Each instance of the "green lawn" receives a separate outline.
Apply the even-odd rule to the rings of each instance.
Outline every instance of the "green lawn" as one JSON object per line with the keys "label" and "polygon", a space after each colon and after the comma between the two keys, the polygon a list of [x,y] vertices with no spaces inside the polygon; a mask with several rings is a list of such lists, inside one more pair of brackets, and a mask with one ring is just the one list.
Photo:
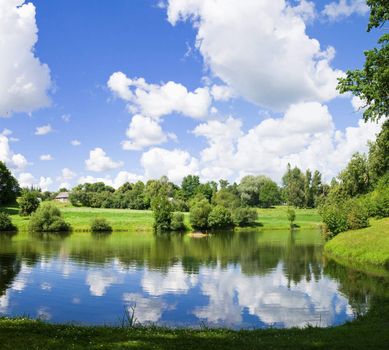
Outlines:
{"label": "green lawn", "polygon": [[153,327],[120,328],[108,327],[87,327],[71,325],[52,325],[38,321],[23,319],[0,319],[0,346],[2,350],[29,349],[37,349],[41,350],[52,349],[155,349],[181,350],[202,349],[224,350],[249,349],[348,349],[352,350],[363,349],[388,349],[389,339],[389,309],[387,301],[376,301],[372,308],[367,315],[355,321],[341,326],[326,328],[309,327],[304,329],[277,329],[234,331],[223,329],[204,329],[200,330],[186,329],[169,329]]}
{"label": "green lawn", "polygon": [[[144,210],[116,209],[103,209],[80,207],[74,207],[57,203],[61,210],[66,221],[70,223],[74,231],[84,231],[89,230],[91,220],[96,217],[103,217],[107,219],[112,226],[114,231],[126,231],[131,230],[140,231],[152,229],[153,221],[153,216],[152,211]],[[258,224],[265,229],[289,229],[289,223],[286,216],[287,207],[281,206],[268,209],[258,209],[259,215]],[[295,209],[296,213],[296,224],[302,229],[307,229],[318,228],[321,223],[321,219],[316,209]],[[29,218],[18,216],[18,208],[15,206],[4,207],[11,215],[13,223],[17,226],[19,230],[27,230]],[[190,230],[189,217],[188,213],[185,213],[185,222]]]}
{"label": "green lawn", "polygon": [[363,229],[347,231],[339,234],[334,238],[325,244],[325,252],[329,255],[347,264],[358,265],[362,267],[365,265],[375,265],[380,267],[389,268],[389,218],[385,218],[380,220],[372,219],[370,221],[370,226]]}

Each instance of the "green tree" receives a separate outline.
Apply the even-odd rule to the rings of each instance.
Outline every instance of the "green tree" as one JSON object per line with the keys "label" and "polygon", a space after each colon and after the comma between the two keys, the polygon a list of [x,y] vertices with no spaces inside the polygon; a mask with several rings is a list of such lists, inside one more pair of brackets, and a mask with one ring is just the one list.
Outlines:
{"label": "green tree", "polygon": [[314,203],[313,203],[315,207],[318,205],[319,198],[324,195],[324,190],[322,182],[321,173],[317,170],[316,169],[313,175],[311,189],[312,187],[312,192]]}
{"label": "green tree", "polygon": [[192,204],[190,208],[190,222],[193,228],[202,230],[203,229],[207,229],[208,227],[208,218],[210,213],[212,209],[212,207],[209,202],[205,199],[202,199]]}
{"label": "green tree", "polygon": [[0,211],[0,233],[6,231],[13,231],[17,228],[12,224],[12,222],[9,214],[3,211]]}
{"label": "green tree", "polygon": [[187,175],[189,176],[184,177],[182,181],[181,188],[183,194],[185,199],[188,200],[194,196],[197,192],[199,187],[200,187],[200,183],[199,176],[191,175]]}
{"label": "green tree", "polygon": [[22,196],[18,198],[19,210],[19,214],[22,216],[26,216],[30,215],[37,210],[38,206],[39,208],[40,201],[36,192],[28,191],[23,191]]}
{"label": "green tree", "polygon": [[161,194],[153,198],[151,207],[153,211],[154,217],[154,229],[160,232],[169,231],[171,227],[172,216],[173,214],[173,209],[168,197]]}
{"label": "green tree", "polygon": [[258,213],[256,209],[254,208],[243,207],[239,207],[239,208],[234,209],[232,213],[232,218],[235,225],[240,227],[249,226],[254,224],[258,218]]}
{"label": "green tree", "polygon": [[312,175],[311,171],[308,169],[307,169],[305,174],[304,181],[304,193],[305,207],[308,208],[312,208],[314,205],[314,196],[313,192]]}
{"label": "green tree", "polygon": [[377,135],[376,142],[370,143],[369,148],[368,162],[369,174],[370,181],[374,185],[378,182],[380,178],[389,172],[389,119],[383,123],[380,133]]}
{"label": "green tree", "polygon": [[13,177],[11,173],[7,167],[4,162],[0,161],[0,204],[6,204],[14,202],[20,190],[19,185],[15,177]]}
{"label": "green tree", "polygon": [[369,176],[368,165],[366,156],[359,153],[355,153],[352,157],[347,166],[339,175],[338,177],[340,181],[340,187],[347,195],[351,197],[368,192],[370,183],[369,182]]}
{"label": "green tree", "polygon": [[278,186],[275,182],[268,178],[264,178],[262,182],[259,191],[259,201],[258,203],[260,207],[267,208],[271,207],[271,206],[279,204],[281,201],[281,197],[280,190]]}
{"label": "green tree", "polygon": [[209,214],[208,219],[208,226],[212,229],[218,229],[229,228],[233,226],[234,225],[231,214],[230,210],[229,210],[223,206],[219,205],[215,205],[217,206],[214,206]]}
{"label": "green tree", "polygon": [[301,208],[305,206],[305,192],[304,194],[305,179],[304,175],[299,168],[295,167],[292,169],[288,163],[287,170],[282,179],[284,187],[284,191],[285,199],[288,205],[290,205]]}
{"label": "green tree", "polygon": [[[339,78],[338,89],[341,93],[351,92],[354,95],[359,97],[364,103],[364,110],[363,114],[365,121],[370,120],[372,121],[389,116],[389,98],[388,94],[389,88],[389,34],[383,34],[378,40],[378,46],[370,50],[364,52],[365,56],[365,61],[363,69],[358,69],[351,71],[347,71],[345,78]],[[389,17],[389,4],[387,0],[368,0],[367,3],[371,9],[369,22],[367,30],[369,32],[372,28],[382,27]]]}
{"label": "green tree", "polygon": [[294,209],[290,208],[288,208],[287,213],[287,218],[290,224],[290,227],[293,228],[294,226],[294,222],[296,218],[296,214]]}
{"label": "green tree", "polygon": [[69,231],[70,227],[67,223],[63,220],[61,212],[59,208],[53,204],[49,202],[43,202],[39,207],[31,216],[29,223],[29,230],[33,232],[64,232]]}

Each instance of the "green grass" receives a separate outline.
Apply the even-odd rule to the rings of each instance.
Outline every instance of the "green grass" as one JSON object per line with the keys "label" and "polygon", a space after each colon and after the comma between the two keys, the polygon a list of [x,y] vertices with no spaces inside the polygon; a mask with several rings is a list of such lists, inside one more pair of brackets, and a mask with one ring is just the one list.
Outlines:
{"label": "green grass", "polygon": [[[145,210],[115,209],[108,209],[77,207],[56,203],[61,209],[64,219],[69,222],[74,231],[86,231],[90,229],[90,223],[93,218],[100,217],[107,219],[111,225],[114,231],[128,231],[132,230],[139,231],[152,230],[153,222],[153,211]],[[282,206],[278,206],[274,208],[264,209],[258,209],[259,217],[258,222],[258,226],[268,229],[289,229],[289,224],[286,213],[287,207]],[[295,209],[296,213],[296,223],[300,229],[311,229],[320,227],[321,223],[321,219],[316,209]],[[29,218],[19,216],[17,206],[2,207],[11,214],[12,220],[19,230],[27,230]],[[190,230],[189,218],[189,214],[185,212],[185,222]]]}
{"label": "green grass", "polygon": [[379,219],[381,220],[371,219],[370,222],[370,226],[363,229],[347,231],[339,234],[328,242],[326,243],[324,248],[326,254],[345,264],[361,267],[366,269],[370,265],[385,268],[389,268],[389,218]]}
{"label": "green grass", "polygon": [[376,301],[366,316],[341,326],[325,328],[310,327],[302,329],[277,329],[236,331],[223,329],[174,329],[151,327],[118,328],[112,327],[91,327],[71,325],[53,325],[38,321],[26,319],[0,319],[0,342],[2,350],[29,349],[37,349],[41,350],[52,349],[156,349],[182,349],[189,350],[193,349],[234,350],[242,348],[247,349],[346,349],[354,350],[363,349],[387,349],[389,342],[389,312],[388,301]]}

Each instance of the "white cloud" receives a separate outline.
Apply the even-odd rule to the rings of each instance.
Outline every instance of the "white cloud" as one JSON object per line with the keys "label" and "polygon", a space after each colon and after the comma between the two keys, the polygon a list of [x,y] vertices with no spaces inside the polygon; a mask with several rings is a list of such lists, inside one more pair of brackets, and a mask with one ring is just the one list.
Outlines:
{"label": "white cloud", "polygon": [[7,117],[17,112],[24,112],[29,113],[36,109],[48,106],[50,102],[47,92],[51,85],[49,66],[41,63],[34,53],[34,47],[38,39],[35,17],[35,6],[31,3],[24,4],[24,0],[4,0],[0,2],[0,50],[1,54],[0,69],[0,117]]}
{"label": "white cloud", "polygon": [[90,294],[93,296],[97,296],[100,297],[105,295],[108,288],[113,284],[122,283],[122,278],[117,275],[109,274],[99,271],[91,271],[87,273],[86,284],[89,285]]}
{"label": "white cloud", "polygon": [[129,172],[125,171],[120,171],[113,180],[110,176],[102,177],[96,177],[89,175],[80,177],[78,180],[78,184],[89,183],[103,182],[107,185],[111,186],[115,188],[118,188],[127,182],[133,183],[139,181],[143,181],[145,180],[144,176]]}
{"label": "white cloud", "polygon": [[89,155],[89,159],[85,160],[86,168],[87,170],[97,172],[101,172],[118,168],[123,166],[123,162],[116,162],[114,161],[106,155],[105,151],[101,148],[96,148],[90,151]]}
{"label": "white cloud", "polygon": [[41,161],[50,161],[54,159],[50,154],[43,154],[45,155],[41,155],[40,158]]}
{"label": "white cloud", "polygon": [[31,173],[24,172],[26,173],[20,173],[18,179],[19,183],[22,188],[25,187],[37,187],[41,188],[42,191],[46,191],[50,189],[50,187],[53,183],[52,179],[49,177],[43,177],[41,176],[38,181]]}
{"label": "white cloud", "polygon": [[211,88],[211,93],[213,97],[216,101],[227,101],[234,96],[233,90],[228,86],[226,85],[213,85]]}
{"label": "white cloud", "polygon": [[10,139],[5,135],[9,134],[8,132],[4,133],[4,131],[0,136],[0,161],[2,161],[6,163],[9,167],[16,170],[20,170],[24,168],[28,165],[28,161],[26,159],[22,154],[13,152],[9,145]]}
{"label": "white cloud", "polygon": [[71,143],[70,141],[71,145],[76,146],[80,146],[81,144],[81,142],[79,140],[75,139],[76,140],[72,140]]}
{"label": "white cloud", "polygon": [[[170,135],[166,135],[157,121],[148,117],[137,114],[133,116],[128,129],[127,128],[126,135],[131,140],[126,140],[122,142],[123,149],[128,150],[138,150],[154,145],[158,145],[167,141]],[[174,138],[174,134],[170,136]]]}
{"label": "white cloud", "polygon": [[159,178],[165,175],[172,181],[176,183],[180,183],[183,177],[189,174],[196,174],[198,171],[198,160],[190,155],[187,151],[176,149],[170,151],[162,148],[155,147],[146,152],[143,153],[141,157],[141,163],[144,169],[146,179],[147,178]]}
{"label": "white cloud", "polygon": [[366,102],[364,100],[357,96],[353,96],[351,100],[351,103],[353,107],[354,111],[359,111],[363,110],[366,106]]}
{"label": "white cloud", "polygon": [[60,187],[65,187],[67,188],[71,186],[62,186],[62,185],[66,183],[68,185],[68,182],[76,177],[76,173],[71,170],[68,168],[64,168],[61,170],[61,174],[58,178],[57,176],[57,182],[62,182],[61,186]]}
{"label": "white cloud", "polygon": [[208,179],[211,177],[218,178],[229,176],[234,180],[246,174],[265,174],[279,181],[286,168],[288,162],[304,169],[308,168],[321,170],[326,180],[330,180],[346,165],[352,154],[358,151],[366,153],[368,140],[373,140],[380,129],[380,125],[375,123],[365,123],[361,120],[357,127],[347,127],[344,132],[336,129],[327,107],[315,102],[291,105],[282,118],[268,118],[246,132],[242,134],[240,121],[229,117],[225,123],[218,121],[210,121],[200,125],[193,131],[195,135],[206,137],[209,146],[202,150],[200,161],[201,175]]}
{"label": "white cloud", "polygon": [[369,11],[369,7],[367,5],[365,0],[340,0],[336,2],[335,1],[328,4],[323,8],[322,14],[328,18],[333,21],[339,20],[350,16],[354,14],[362,15],[366,15]]}
{"label": "white cloud", "polygon": [[46,124],[48,125],[39,126],[41,127],[36,127],[35,135],[41,136],[44,135],[51,133],[53,130],[50,124]]}
{"label": "white cloud", "polygon": [[180,21],[191,20],[197,32],[196,45],[211,73],[219,78],[239,95],[259,105],[278,110],[285,110],[290,104],[308,101],[327,101],[337,96],[337,79],[343,72],[331,68],[330,64],[333,54],[329,56],[327,51],[322,51],[319,41],[307,36],[305,22],[312,6],[305,2],[298,8],[291,7],[288,2],[281,0],[268,1],[264,0],[233,1],[215,0],[168,0],[168,19],[173,25]]}
{"label": "white cloud", "polygon": [[203,118],[207,116],[212,100],[208,88],[206,87],[196,89],[192,92],[187,90],[187,88],[181,84],[170,81],[165,84],[149,84],[143,78],[131,79],[121,72],[115,72],[110,77],[107,84],[111,91],[121,98],[129,103],[129,110],[133,113],[138,113],[151,118],[156,118],[173,113],[179,113],[192,118]]}

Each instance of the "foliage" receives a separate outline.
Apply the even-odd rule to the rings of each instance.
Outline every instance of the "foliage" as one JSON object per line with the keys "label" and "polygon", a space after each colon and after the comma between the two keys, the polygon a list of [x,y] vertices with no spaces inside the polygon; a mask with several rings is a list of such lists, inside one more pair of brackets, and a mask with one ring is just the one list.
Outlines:
{"label": "foliage", "polygon": [[254,206],[269,207],[280,203],[280,194],[279,189],[276,183],[269,178],[265,176],[254,176],[250,175],[242,178],[240,183],[237,188],[240,195],[243,205]]}
{"label": "foliage", "polygon": [[233,222],[230,210],[222,206],[218,205],[217,205],[215,206],[214,206],[209,214],[208,219],[208,226],[212,229],[216,229],[229,228],[233,226]]}
{"label": "foliage", "polygon": [[184,215],[183,213],[175,212],[174,214],[173,212],[171,223],[171,230],[174,231],[184,231],[186,228],[184,222]]}
{"label": "foliage", "polygon": [[235,225],[240,227],[249,226],[254,224],[258,218],[258,214],[257,210],[253,208],[244,207],[240,207],[235,209],[232,211],[232,218]]}
{"label": "foliage", "polygon": [[3,211],[0,211],[0,232],[5,231],[14,231],[16,228],[12,223],[11,219],[9,214]]}
{"label": "foliage", "polygon": [[223,206],[223,207],[233,209],[241,206],[241,201],[235,187],[233,186],[229,186],[219,190],[218,192],[213,195],[212,202],[213,204]]}
{"label": "foliage", "polygon": [[[364,110],[363,114],[365,121],[370,120],[374,121],[389,115],[389,100],[388,96],[389,86],[389,34],[383,34],[378,40],[378,47],[372,49],[364,52],[365,56],[365,61],[363,69],[358,69],[351,71],[347,71],[345,77],[340,78],[337,89],[342,93],[350,92],[361,99],[364,104]],[[387,0],[368,0],[367,2],[371,9],[368,27],[368,32],[373,28],[382,26],[389,17],[389,4]]]}
{"label": "foliage", "polygon": [[48,202],[43,202],[36,211],[36,212],[32,214],[29,224],[29,230],[33,232],[65,232],[70,230],[70,225],[67,224],[62,217],[61,211],[57,206],[52,203]]}
{"label": "foliage", "polygon": [[375,142],[369,144],[369,150],[368,161],[369,179],[373,186],[377,183],[382,176],[389,173],[389,120],[386,120],[382,126],[380,133],[378,134]]}
{"label": "foliage", "polygon": [[112,227],[109,223],[105,218],[97,218],[99,217],[92,219],[91,224],[91,231],[94,232],[110,232],[112,231]]}
{"label": "foliage", "polygon": [[207,229],[208,227],[208,218],[212,208],[210,204],[206,199],[202,199],[192,204],[190,208],[190,220],[191,226],[195,229]]}
{"label": "foliage", "polygon": [[19,185],[15,177],[13,177],[11,173],[7,167],[4,162],[0,161],[0,204],[6,204],[14,202],[20,190]]}
{"label": "foliage", "polygon": [[374,217],[381,218],[389,216],[389,173],[380,179],[375,189],[371,192],[361,198],[361,200],[368,212],[369,217]]}
{"label": "foliage", "polygon": [[305,206],[305,195],[304,191],[305,179],[304,175],[299,168],[295,167],[292,169],[289,163],[287,169],[287,170],[282,179],[287,204],[296,207],[301,208]]}
{"label": "foliage", "polygon": [[22,216],[26,216],[30,215],[37,210],[38,206],[39,208],[40,201],[37,194],[33,192],[29,191],[23,191],[22,196],[18,198],[19,210],[19,214]]}
{"label": "foliage", "polygon": [[169,231],[171,227],[172,215],[173,209],[171,204],[167,196],[159,195],[153,199],[152,204],[152,208],[154,216],[154,229],[159,232]]}
{"label": "foliage", "polygon": [[197,192],[198,189],[200,185],[200,181],[198,176],[193,175],[189,175],[185,177],[184,177],[182,181],[181,188],[183,195],[186,200],[188,200],[194,196]]}
{"label": "foliage", "polygon": [[288,208],[287,211],[287,218],[290,224],[290,227],[293,227],[294,226],[294,222],[296,218],[296,214],[294,209],[290,208]]}

